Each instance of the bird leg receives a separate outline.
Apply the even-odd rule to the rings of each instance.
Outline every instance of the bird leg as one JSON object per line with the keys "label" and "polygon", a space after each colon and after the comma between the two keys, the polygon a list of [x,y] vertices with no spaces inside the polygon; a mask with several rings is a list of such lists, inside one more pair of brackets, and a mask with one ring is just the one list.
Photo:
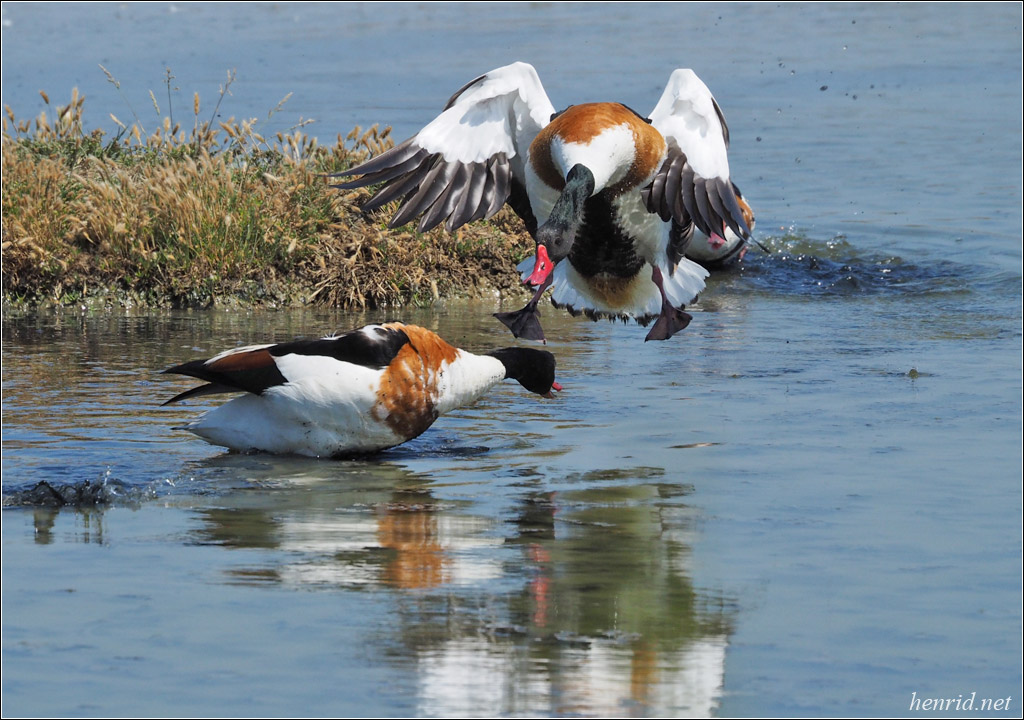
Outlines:
{"label": "bird leg", "polygon": [[539,312],[537,308],[540,298],[553,282],[553,275],[549,274],[545,280],[540,284],[531,300],[520,310],[513,312],[507,312],[495,313],[494,316],[510,329],[515,337],[531,340],[538,340],[546,344],[546,340],[539,319]]}
{"label": "bird leg", "polygon": [[664,278],[659,267],[653,265],[652,274],[652,280],[656,285],[661,295],[662,305],[660,315],[652,328],[645,338],[645,342],[651,340],[665,340],[686,327],[692,319],[691,315],[678,308],[673,307],[667,298],[664,288]]}

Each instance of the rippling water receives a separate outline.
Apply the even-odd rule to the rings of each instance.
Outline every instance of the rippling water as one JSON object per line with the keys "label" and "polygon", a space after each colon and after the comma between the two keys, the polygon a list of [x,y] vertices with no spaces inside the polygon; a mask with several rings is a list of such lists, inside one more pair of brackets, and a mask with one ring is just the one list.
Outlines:
{"label": "rippling water", "polygon": [[[235,345],[311,336],[400,315],[472,350],[510,344],[489,300],[354,315],[322,310],[4,313],[3,327],[3,688],[5,713],[16,715],[909,715],[912,697],[1011,699],[1010,714],[1019,714],[1021,698],[1021,41],[1019,5],[254,5],[9,5],[3,7],[3,101],[25,118],[39,111],[39,88],[53,96],[79,84],[99,120],[123,102],[94,64],[108,66],[140,113],[170,65],[184,93],[212,97],[226,67],[240,70],[227,114],[262,116],[288,91],[296,94],[268,124],[318,117],[310,132],[323,137],[377,121],[394,123],[399,138],[413,133],[466,79],[514,59],[534,62],[555,104],[616,98],[640,109],[652,107],[672,67],[692,65],[714,91],[731,125],[733,173],[758,215],[759,251],[710,282],[685,333],[667,343],[642,343],[644,329],[542,311],[564,390],[555,401],[538,400],[512,383],[442,420],[419,439],[376,458],[339,462],[227,454],[174,427],[220,400],[163,408],[158,404],[189,385],[158,370]],[[78,507],[49,507],[59,496],[78,500]]]}

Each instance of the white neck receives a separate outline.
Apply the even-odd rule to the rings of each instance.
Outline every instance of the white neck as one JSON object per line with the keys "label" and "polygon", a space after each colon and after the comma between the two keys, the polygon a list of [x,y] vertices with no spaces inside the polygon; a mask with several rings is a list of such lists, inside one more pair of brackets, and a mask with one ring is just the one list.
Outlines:
{"label": "white neck", "polygon": [[474,402],[505,378],[505,369],[503,364],[495,357],[475,355],[459,349],[457,359],[443,367],[438,383],[438,396],[435,409],[441,414]]}
{"label": "white neck", "polygon": [[594,194],[622,180],[635,162],[636,151],[633,131],[624,124],[606,129],[586,143],[575,143],[565,142],[557,135],[551,144],[552,160],[564,177],[574,165],[581,164],[590,169],[595,181]]}

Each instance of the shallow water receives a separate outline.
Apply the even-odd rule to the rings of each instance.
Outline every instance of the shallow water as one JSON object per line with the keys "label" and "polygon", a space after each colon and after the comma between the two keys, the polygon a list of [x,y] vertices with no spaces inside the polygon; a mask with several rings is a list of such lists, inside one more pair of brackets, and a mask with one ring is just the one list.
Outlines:
{"label": "shallow water", "polygon": [[[10,715],[720,715],[913,715],[912,697],[976,698],[973,715],[1019,715],[1021,704],[1021,41],[1019,8],[1011,5],[656,5],[639,18],[634,5],[360,6],[304,5],[11,5],[3,9],[3,101],[24,117],[39,111],[36,91],[81,86],[99,117],[123,102],[90,63],[110,67],[141,111],[169,64],[186,94],[238,66],[230,115],[262,115],[291,90],[287,113],[321,119],[310,131],[321,137],[386,120],[405,138],[471,76],[518,58],[534,62],[555,105],[609,97],[646,110],[675,66],[692,65],[716,94],[731,124],[733,174],[758,214],[758,236],[772,253],[751,252],[740,269],[714,276],[685,333],[667,343],[642,343],[644,329],[542,311],[565,391],[549,402],[506,384],[475,405],[443,418],[421,438],[376,458],[336,462],[226,454],[173,427],[220,401],[158,407],[189,382],[158,375],[165,366],[237,345],[315,335],[400,315],[472,350],[511,344],[490,300],[359,314],[319,310],[7,313],[3,325],[3,702]],[[37,483],[77,487],[98,506],[58,509],[31,505]],[[1009,712],[977,712],[982,699],[1009,699]],[[676,28],[715,45],[687,51]],[[650,36],[651,19],[670,29]]]}

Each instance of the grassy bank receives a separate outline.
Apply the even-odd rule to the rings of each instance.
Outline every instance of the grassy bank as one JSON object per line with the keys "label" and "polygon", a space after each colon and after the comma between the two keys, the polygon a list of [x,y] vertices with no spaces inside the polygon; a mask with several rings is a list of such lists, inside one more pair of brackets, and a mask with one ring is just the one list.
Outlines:
{"label": "grassy bank", "polygon": [[287,305],[318,303],[354,308],[429,302],[443,297],[480,295],[498,290],[517,291],[515,264],[533,249],[520,221],[507,208],[489,221],[474,223],[451,235],[440,229],[418,234],[413,224],[393,231],[385,227],[395,208],[365,216],[359,209],[369,192],[331,190],[326,174],[343,170],[393,145],[388,131],[357,129],[325,146],[299,128],[269,139],[259,134],[257,120],[214,122],[227,85],[211,111],[194,95],[187,121],[173,123],[169,114],[154,128],[146,128],[137,116],[130,125],[111,115],[120,130],[113,136],[83,130],[84,98],[75,91],[67,105],[51,106],[47,95],[40,93],[53,114],[22,121],[6,107],[2,140],[3,186],[2,286],[5,304],[36,305],[94,302],[170,307],[204,307],[212,304]]}

